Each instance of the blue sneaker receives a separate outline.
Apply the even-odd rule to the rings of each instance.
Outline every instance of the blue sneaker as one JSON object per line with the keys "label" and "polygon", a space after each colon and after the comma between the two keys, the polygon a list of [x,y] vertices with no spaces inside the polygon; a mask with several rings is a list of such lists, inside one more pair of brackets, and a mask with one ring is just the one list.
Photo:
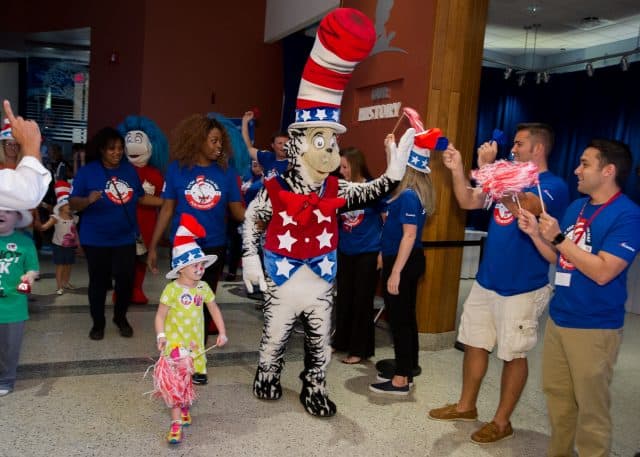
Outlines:
{"label": "blue sneaker", "polygon": [[390,380],[387,381],[368,385],[370,390],[377,393],[404,396],[408,395],[410,391],[410,384],[400,387],[394,386]]}

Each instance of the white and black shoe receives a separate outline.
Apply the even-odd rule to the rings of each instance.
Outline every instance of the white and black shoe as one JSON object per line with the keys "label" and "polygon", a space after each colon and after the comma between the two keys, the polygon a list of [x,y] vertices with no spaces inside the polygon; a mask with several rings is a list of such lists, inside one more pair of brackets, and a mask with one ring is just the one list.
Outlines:
{"label": "white and black shoe", "polygon": [[370,384],[369,386],[369,390],[377,393],[394,395],[405,396],[409,394],[411,388],[410,384],[400,387],[393,385],[391,380],[386,380],[388,381],[378,383]]}

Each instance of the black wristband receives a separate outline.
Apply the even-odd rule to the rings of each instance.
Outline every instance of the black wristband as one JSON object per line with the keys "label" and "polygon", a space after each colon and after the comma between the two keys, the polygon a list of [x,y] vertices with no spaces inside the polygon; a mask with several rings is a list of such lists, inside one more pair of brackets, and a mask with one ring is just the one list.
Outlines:
{"label": "black wristband", "polygon": [[563,242],[566,238],[564,234],[561,231],[551,242],[552,245],[556,246]]}

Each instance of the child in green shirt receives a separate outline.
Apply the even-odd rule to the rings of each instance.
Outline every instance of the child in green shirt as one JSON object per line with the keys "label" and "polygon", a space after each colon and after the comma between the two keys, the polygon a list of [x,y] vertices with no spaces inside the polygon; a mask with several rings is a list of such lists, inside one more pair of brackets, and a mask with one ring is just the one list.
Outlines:
{"label": "child in green shirt", "polygon": [[24,332],[25,322],[28,318],[27,296],[16,289],[22,281],[31,285],[38,275],[39,265],[36,251],[33,241],[26,235],[14,229],[29,226],[32,220],[30,212],[14,210],[0,206],[0,396],[6,395],[13,390],[15,383],[20,350]]}

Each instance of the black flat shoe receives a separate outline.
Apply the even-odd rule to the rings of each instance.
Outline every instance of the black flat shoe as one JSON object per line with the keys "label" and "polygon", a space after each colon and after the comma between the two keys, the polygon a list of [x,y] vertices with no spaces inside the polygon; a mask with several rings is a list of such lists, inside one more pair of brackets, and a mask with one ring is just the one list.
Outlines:
{"label": "black flat shoe", "polygon": [[97,327],[92,327],[89,334],[89,338],[93,340],[102,340],[104,337],[104,329],[96,328]]}
{"label": "black flat shoe", "polygon": [[125,319],[118,321],[115,318],[113,321],[115,325],[119,328],[119,332],[122,337],[124,337],[129,338],[133,336],[133,330],[125,317]]}
{"label": "black flat shoe", "polygon": [[206,374],[200,373],[194,373],[192,376],[192,380],[193,384],[198,385],[206,385],[208,382],[208,378]]}

